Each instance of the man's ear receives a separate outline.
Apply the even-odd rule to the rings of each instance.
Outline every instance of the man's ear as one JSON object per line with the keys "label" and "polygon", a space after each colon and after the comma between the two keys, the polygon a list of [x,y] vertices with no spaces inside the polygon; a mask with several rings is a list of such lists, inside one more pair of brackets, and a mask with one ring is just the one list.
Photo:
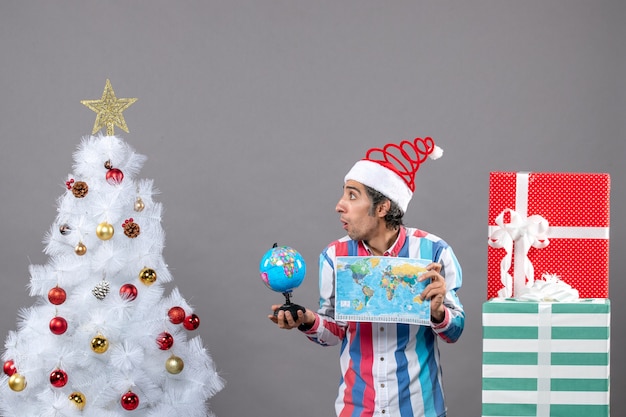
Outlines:
{"label": "man's ear", "polygon": [[384,218],[388,213],[391,207],[391,201],[387,199],[386,199],[377,206],[376,213],[379,217]]}

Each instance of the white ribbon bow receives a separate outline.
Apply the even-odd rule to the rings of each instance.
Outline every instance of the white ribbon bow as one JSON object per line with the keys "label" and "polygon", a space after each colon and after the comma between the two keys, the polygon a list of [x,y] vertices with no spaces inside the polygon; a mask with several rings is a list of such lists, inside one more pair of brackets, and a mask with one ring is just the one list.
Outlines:
{"label": "white ribbon bow", "polygon": [[[531,246],[539,249],[544,248],[549,244],[548,234],[549,224],[547,220],[539,215],[533,215],[526,217],[511,209],[506,209],[495,218],[497,228],[489,237],[488,245],[495,248],[505,248],[506,254],[500,263],[501,280],[504,287],[498,291],[498,297],[509,298],[513,295],[513,283],[515,287],[515,294],[520,294],[526,286],[530,286],[534,281],[534,268],[527,255]],[[512,256],[514,252],[515,256],[514,279],[508,272],[512,264]],[[510,222],[505,224],[504,217],[507,212],[510,213]],[[513,243],[515,243],[515,247],[513,252]]]}
{"label": "white ribbon bow", "polygon": [[555,274],[544,273],[541,279],[535,280],[533,284],[522,291],[521,294],[516,294],[516,299],[521,301],[548,302],[573,302],[579,300],[579,292],[563,281]]}

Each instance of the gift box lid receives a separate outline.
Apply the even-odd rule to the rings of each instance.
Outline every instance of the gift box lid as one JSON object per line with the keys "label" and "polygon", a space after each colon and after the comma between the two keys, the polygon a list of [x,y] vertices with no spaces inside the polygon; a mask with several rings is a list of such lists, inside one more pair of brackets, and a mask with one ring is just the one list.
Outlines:
{"label": "gift box lid", "polygon": [[[516,172],[490,172],[489,212],[489,225],[495,225],[495,218],[506,209],[514,209],[519,212],[526,208],[526,212],[521,214],[525,216],[539,214],[547,220],[550,225],[558,227],[609,227],[610,219],[610,175],[606,173],[563,173],[535,172],[524,173]],[[520,179],[519,174],[527,174],[528,178],[527,189],[522,196],[517,194]]]}

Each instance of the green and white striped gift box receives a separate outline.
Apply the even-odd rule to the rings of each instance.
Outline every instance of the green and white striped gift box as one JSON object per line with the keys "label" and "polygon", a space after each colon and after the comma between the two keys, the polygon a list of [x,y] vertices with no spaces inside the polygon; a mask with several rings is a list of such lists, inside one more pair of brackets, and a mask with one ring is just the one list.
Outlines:
{"label": "green and white striped gift box", "polygon": [[610,335],[610,301],[606,299],[581,300],[577,302],[533,302],[493,299],[483,304],[483,344],[482,417],[534,416],[539,417],[609,417]]}

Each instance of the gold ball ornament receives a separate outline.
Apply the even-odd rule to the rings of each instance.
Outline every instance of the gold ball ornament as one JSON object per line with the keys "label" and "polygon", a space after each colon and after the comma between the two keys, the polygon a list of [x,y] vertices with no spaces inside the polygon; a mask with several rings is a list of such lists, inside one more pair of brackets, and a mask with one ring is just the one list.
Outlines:
{"label": "gold ball ornament", "polygon": [[81,410],[85,407],[86,403],[86,399],[84,394],[80,392],[76,391],[77,392],[73,392],[68,396],[69,400],[73,402],[78,409]]}
{"label": "gold ball ornament", "polygon": [[97,335],[99,336],[94,337],[91,342],[91,347],[94,352],[98,354],[102,354],[104,353],[108,350],[109,344],[107,338],[101,335]]}
{"label": "gold ball ornament", "polygon": [[144,210],[145,206],[145,204],[141,198],[142,197],[137,197],[137,198],[134,205],[134,209],[136,212],[140,212]]}
{"label": "gold ball ornament", "polygon": [[139,274],[139,278],[142,282],[144,285],[149,286],[153,284],[156,280],[157,278],[157,274],[155,270],[151,268],[146,267],[141,270]]}
{"label": "gold ball ornament", "polygon": [[97,226],[96,231],[96,235],[102,240],[108,240],[112,238],[114,234],[114,230],[113,225],[110,224],[106,222],[102,222]]}
{"label": "gold ball ornament", "polygon": [[26,382],[26,378],[22,375],[16,372],[9,378],[8,383],[10,389],[14,391],[19,392],[25,389],[27,384]]}
{"label": "gold ball ornament", "polygon": [[172,374],[177,374],[181,372],[183,370],[184,366],[184,362],[180,357],[173,355],[167,359],[165,363],[165,367],[168,372]]}
{"label": "gold ball ornament", "polygon": [[86,254],[87,250],[87,247],[81,242],[79,242],[76,246],[74,250],[75,252],[78,256],[82,256]]}

